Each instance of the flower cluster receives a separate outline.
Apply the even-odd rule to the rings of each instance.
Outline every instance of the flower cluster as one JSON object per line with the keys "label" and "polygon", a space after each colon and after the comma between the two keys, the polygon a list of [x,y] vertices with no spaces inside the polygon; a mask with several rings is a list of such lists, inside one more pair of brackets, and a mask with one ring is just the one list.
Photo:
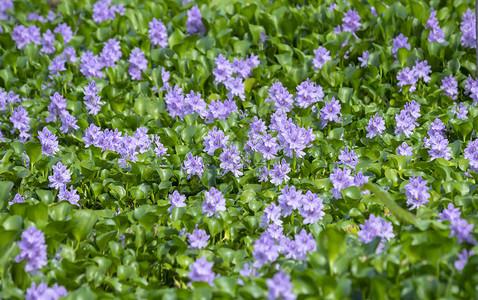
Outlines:
{"label": "flower cluster", "polygon": [[[323,211],[323,200],[309,190],[306,194],[302,194],[302,192],[297,190],[294,186],[286,186],[282,190],[278,198],[280,211],[280,214],[284,217],[291,215],[294,210],[299,210],[301,215],[304,219],[303,224],[317,223],[325,214]],[[267,207],[263,219],[262,217],[263,222],[273,221],[277,219],[273,214],[269,207]]]}
{"label": "flower cluster", "polygon": [[397,148],[397,155],[408,156],[412,156],[413,154],[413,148],[409,146],[406,142],[404,142],[398,147]]}
{"label": "flower cluster", "polygon": [[[125,167],[128,165],[127,160],[134,162],[138,161],[137,155],[144,153],[150,150],[153,142],[149,136],[147,135],[148,129],[144,127],[139,127],[132,137],[124,132],[124,135],[116,129],[114,131],[107,129],[103,131],[92,123],[85,131],[83,137],[83,141],[87,148],[92,145],[99,148],[103,151],[107,151],[107,150],[115,152],[122,156],[119,160],[120,166]],[[156,144],[160,149],[153,150],[159,155],[160,154],[164,155],[167,148],[163,148],[162,144],[159,142],[159,138],[156,138]]]}
{"label": "flower cluster", "polygon": [[417,119],[421,116],[420,111],[420,104],[414,100],[406,104],[404,108],[400,112],[395,115],[396,125],[395,130],[395,134],[399,134],[403,132],[406,137],[409,137],[412,133],[416,126],[418,126]]}
{"label": "flower cluster", "polygon": [[25,202],[21,195],[18,192],[14,197],[13,201],[9,201],[8,205],[12,205],[18,203],[23,203]]}
{"label": "flower cluster", "polygon": [[114,68],[116,64],[117,61],[121,58],[122,54],[121,49],[120,42],[113,38],[105,42],[101,53],[100,54],[100,61],[102,65],[102,67],[108,68],[109,67]]}
{"label": "flower cluster", "polygon": [[229,92],[227,97],[232,98],[236,96],[244,101],[245,99],[244,91],[245,87],[244,80],[248,78],[252,75],[252,69],[258,66],[260,62],[257,55],[252,54],[246,59],[236,57],[232,63],[221,54],[215,59],[216,66],[213,70],[213,74],[215,77],[215,84],[223,83]]}
{"label": "flower cluster", "polygon": [[266,283],[269,289],[268,296],[268,300],[276,299],[289,300],[293,300],[298,297],[292,292],[293,285],[292,284],[290,275],[287,274],[286,275],[282,269],[280,272],[275,274],[272,279],[266,279]]}
{"label": "flower cluster", "polygon": [[207,192],[205,192],[205,199],[202,203],[202,208],[203,212],[207,214],[207,217],[215,216],[218,217],[217,211],[225,211],[226,209],[226,201],[221,191],[220,191],[213,187],[211,187],[211,189]]}
{"label": "flower cluster", "polygon": [[83,99],[87,110],[89,114],[93,115],[97,115],[101,108],[104,103],[104,102],[101,101],[101,96],[98,95],[99,91],[99,87],[96,86],[95,80],[91,81],[89,85],[85,86],[83,91],[84,95]]}
{"label": "flower cluster", "polygon": [[195,93],[192,91],[186,96],[183,94],[182,89],[175,85],[174,88],[169,88],[164,98],[169,115],[173,118],[177,116],[182,119],[188,114],[197,113],[201,118],[206,119],[206,123],[210,123],[217,119],[221,119],[225,120],[231,112],[237,111],[237,107],[234,100],[226,100],[222,102],[218,100],[214,100],[208,105],[201,97],[201,93]]}
{"label": "flower cluster", "polygon": [[273,224],[265,231],[264,231],[260,238],[255,241],[254,245],[254,249],[252,254],[255,260],[254,265],[257,269],[265,264],[275,262],[281,253],[288,259],[303,261],[306,259],[307,252],[308,253],[316,250],[316,242],[312,234],[308,234],[304,228],[300,233],[295,235],[293,240],[288,238],[284,235],[282,225]]}
{"label": "flower cluster", "polygon": [[321,86],[316,84],[308,79],[296,87],[297,92],[296,93],[295,102],[296,100],[298,107],[305,108],[310,106],[317,102],[322,101],[324,96],[323,90]]}
{"label": "flower cluster", "polygon": [[56,282],[53,287],[48,287],[48,285],[42,281],[37,287],[36,282],[32,282],[31,286],[26,291],[25,300],[37,300],[41,299],[56,300],[64,297],[68,295],[68,293],[64,286],[59,286]]}
{"label": "flower cluster", "polygon": [[153,20],[149,22],[149,30],[148,32],[151,43],[153,45],[159,46],[160,48],[164,48],[168,46],[168,35],[166,27],[161,20],[159,20],[155,18],[153,18]]}
{"label": "flower cluster", "polygon": [[133,80],[139,80],[142,78],[141,73],[142,71],[146,70],[146,69],[148,65],[148,61],[145,59],[144,52],[140,50],[140,49],[136,47],[132,51],[128,60],[130,64],[128,71]]}
{"label": "flower cluster", "polygon": [[443,158],[447,160],[451,159],[451,152],[450,154],[451,149],[448,145],[448,140],[445,135],[445,126],[440,119],[435,119],[431,124],[428,132],[429,138],[424,137],[424,146],[430,149],[428,152],[431,157],[430,161],[438,158]]}
{"label": "flower cluster", "polygon": [[314,51],[314,57],[312,62],[314,66],[314,69],[321,69],[325,63],[331,60],[330,51],[325,48],[321,46],[320,46],[315,50]]}
{"label": "flower cluster", "polygon": [[476,16],[469,7],[466,12],[462,15],[462,21],[460,24],[460,31],[462,35],[460,39],[463,46],[463,47],[476,48]]}
{"label": "flower cluster", "polygon": [[27,228],[27,230],[23,231],[21,236],[22,240],[17,243],[19,247],[21,252],[15,257],[15,261],[19,262],[26,259],[25,272],[36,273],[45,266],[47,265],[47,251],[46,253],[47,246],[45,243],[45,239],[44,234],[41,230],[37,230],[35,227],[31,226]]}
{"label": "flower cluster", "polygon": [[449,203],[447,207],[439,215],[439,221],[449,221],[450,225],[449,227],[451,231],[450,233],[450,237],[455,236],[457,237],[460,243],[466,242],[472,244],[476,244],[476,241],[471,235],[474,225],[473,223],[468,223],[465,219],[461,218],[461,213],[459,208],[455,208],[453,204]]}
{"label": "flower cluster", "polygon": [[407,67],[400,71],[397,76],[398,84],[401,92],[403,86],[410,85],[409,92],[412,93],[416,91],[416,84],[421,77],[424,82],[429,82],[431,78],[428,76],[431,72],[431,68],[428,64],[426,60],[420,62],[416,60],[414,67],[411,69]]}
{"label": "flower cluster", "polygon": [[51,131],[46,127],[44,127],[43,130],[38,132],[38,136],[40,140],[42,147],[42,154],[48,156],[54,157],[57,152],[60,151],[58,142],[57,137],[55,134],[51,133]]}
{"label": "flower cluster", "polygon": [[396,58],[397,58],[397,54],[399,49],[401,48],[405,48],[408,50],[412,49],[411,48],[411,46],[408,42],[408,37],[406,37],[402,34],[401,34],[396,37],[392,40],[393,46],[392,51],[395,57]]}
{"label": "flower cluster", "polygon": [[16,45],[19,50],[23,49],[26,45],[32,42],[37,45],[41,45],[41,40],[40,28],[34,25],[32,25],[28,28],[23,25],[18,25],[13,28],[13,30],[11,36],[14,41],[15,41]]}
{"label": "flower cluster", "polygon": [[172,195],[171,193],[169,196],[171,207],[168,208],[168,211],[171,212],[173,207],[184,207],[187,205],[183,202],[186,200],[186,196],[179,194],[179,192],[178,191],[174,191]]}
{"label": "flower cluster", "polygon": [[375,115],[370,118],[368,124],[365,128],[367,132],[366,138],[373,138],[378,135],[382,136],[383,131],[386,129],[385,125],[385,121],[377,112]]}
{"label": "flower cluster", "polygon": [[376,217],[372,214],[370,214],[369,219],[364,221],[364,224],[359,226],[361,229],[357,233],[359,237],[359,241],[366,243],[370,242],[376,238],[380,238],[380,244],[377,246],[376,253],[382,252],[385,242],[396,236],[393,232],[393,227],[391,222],[386,221],[380,217]]}
{"label": "flower cluster", "polygon": [[426,180],[422,180],[421,174],[416,178],[414,174],[410,179],[409,183],[405,187],[407,199],[407,205],[409,205],[411,210],[426,206],[424,205],[429,202],[430,195],[427,191],[431,188],[425,185],[429,182]]}
{"label": "flower cluster", "polygon": [[471,141],[465,149],[464,152],[465,156],[464,154],[465,159],[469,160],[470,166],[470,167],[473,171],[478,172],[478,140],[474,140],[476,141]]}
{"label": "flower cluster", "polygon": [[110,6],[111,2],[111,0],[100,0],[93,5],[93,17],[92,15],[93,20],[99,24],[109,19],[114,19],[115,17],[115,13],[118,13],[119,15],[123,15],[125,11],[125,8],[121,5],[114,5]]}
{"label": "flower cluster", "polygon": [[207,235],[206,231],[202,229],[198,229],[197,223],[195,229],[192,234],[186,234],[188,238],[188,240],[190,244],[190,248],[194,248],[199,249],[205,248],[208,244],[208,240],[210,237],[210,235]]}
{"label": "flower cluster", "polygon": [[342,17],[343,24],[338,26],[334,31],[337,35],[341,32],[350,32],[355,36],[353,37],[358,38],[356,34],[354,33],[359,30],[360,30],[361,24],[360,22],[361,18],[357,12],[353,9],[352,9],[344,13],[343,14],[343,19]]}
{"label": "flower cluster", "polygon": [[49,186],[58,190],[65,187],[67,183],[69,183],[71,179],[71,173],[61,161],[52,167],[53,169],[53,175],[49,176],[48,178],[50,182]]}
{"label": "flower cluster", "polygon": [[440,89],[444,90],[444,95],[449,97],[452,99],[456,99],[458,94],[458,85],[457,81],[453,78],[453,75],[449,75],[449,76],[443,78],[442,80],[442,84],[440,87]]}
{"label": "flower cluster", "polygon": [[28,132],[30,129],[30,119],[28,116],[28,112],[20,105],[19,104],[14,110],[10,118],[11,123],[12,121],[13,127],[12,132],[13,134],[17,128],[20,133],[19,136],[19,141],[23,142],[27,141],[30,137],[30,135]]}
{"label": "flower cluster", "polygon": [[187,12],[187,22],[186,20],[187,32],[190,34],[204,34],[205,32],[205,28],[201,20],[202,16],[198,6],[194,6],[189,10]]}
{"label": "flower cluster", "polygon": [[337,123],[340,123],[340,118],[341,114],[340,109],[341,111],[341,106],[338,100],[337,100],[333,97],[329,102],[325,102],[325,106],[320,110],[320,116],[322,129],[326,126],[329,121],[333,121]]}
{"label": "flower cluster", "polygon": [[431,29],[428,39],[429,42],[436,42],[441,43],[445,42],[445,36],[442,29],[440,27],[438,21],[436,17],[437,11],[436,11],[432,9],[428,21],[427,19],[426,29]]}
{"label": "flower cluster", "polygon": [[[369,176],[365,176],[360,170],[353,178],[350,170],[345,167],[342,169],[339,167],[335,167],[333,171],[330,175],[330,179],[333,185],[331,191],[335,199],[342,199],[341,190],[346,188],[352,186],[362,187],[366,182],[367,184]],[[348,162],[348,157],[347,160]]]}
{"label": "flower cluster", "polygon": [[205,168],[202,157],[197,156],[193,156],[192,153],[187,153],[185,161],[184,159],[184,164],[182,167],[183,172],[184,172],[189,175],[188,176],[188,180],[192,175],[197,175],[201,178]]}
{"label": "flower cluster", "polygon": [[201,281],[210,284],[211,286],[215,278],[215,274],[212,270],[212,268],[214,264],[213,262],[208,262],[206,258],[202,257],[198,259],[190,266],[190,271],[188,274],[189,279],[192,281]]}

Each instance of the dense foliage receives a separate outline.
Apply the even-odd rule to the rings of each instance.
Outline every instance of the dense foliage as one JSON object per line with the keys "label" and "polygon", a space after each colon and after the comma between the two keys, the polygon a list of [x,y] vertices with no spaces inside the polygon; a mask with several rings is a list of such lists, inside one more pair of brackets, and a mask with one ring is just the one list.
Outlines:
{"label": "dense foliage", "polygon": [[478,249],[476,245],[478,161],[478,81],[475,61],[476,25],[473,0],[390,0],[306,1],[224,0],[52,1],[0,0],[0,299],[113,299],[199,299],[222,298],[245,299],[475,299],[478,287]]}

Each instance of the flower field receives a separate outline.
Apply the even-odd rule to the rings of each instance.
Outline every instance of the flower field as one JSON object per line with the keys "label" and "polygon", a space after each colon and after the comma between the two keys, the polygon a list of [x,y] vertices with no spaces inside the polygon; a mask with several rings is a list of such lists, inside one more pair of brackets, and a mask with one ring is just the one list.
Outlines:
{"label": "flower field", "polygon": [[478,137],[478,91],[475,1],[373,0],[275,0],[108,0],[50,1],[0,0],[0,299],[477,299],[478,295]]}

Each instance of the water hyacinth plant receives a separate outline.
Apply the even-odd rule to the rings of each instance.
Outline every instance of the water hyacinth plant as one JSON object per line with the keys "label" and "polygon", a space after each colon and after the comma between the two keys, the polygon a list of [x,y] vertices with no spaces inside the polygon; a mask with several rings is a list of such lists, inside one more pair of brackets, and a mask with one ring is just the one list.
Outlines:
{"label": "water hyacinth plant", "polygon": [[475,1],[374,0],[320,1],[95,0],[62,1],[0,0],[0,299],[462,299],[478,298],[478,195],[478,87]]}

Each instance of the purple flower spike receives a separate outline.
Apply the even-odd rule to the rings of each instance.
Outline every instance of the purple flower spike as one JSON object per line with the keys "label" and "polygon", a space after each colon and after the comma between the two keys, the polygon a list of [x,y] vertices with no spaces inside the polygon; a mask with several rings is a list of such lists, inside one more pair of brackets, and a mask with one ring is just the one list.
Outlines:
{"label": "purple flower spike", "polygon": [[208,262],[206,258],[202,257],[198,259],[190,266],[190,271],[188,274],[189,279],[192,281],[201,281],[206,283],[212,285],[213,282],[215,278],[215,274],[212,270],[212,268],[214,264],[213,262]]}
{"label": "purple flower spike", "polygon": [[209,235],[207,235],[206,231],[202,229],[198,229],[197,223],[195,229],[192,234],[188,234],[188,239],[190,244],[190,248],[202,249],[203,248],[207,247],[208,243]]}
{"label": "purple flower spike", "polygon": [[47,246],[45,243],[45,238],[43,232],[39,230],[32,226],[31,226],[21,234],[22,240],[17,243],[21,251],[20,254],[15,257],[15,261],[19,262],[25,259],[27,260],[25,267],[25,271],[34,274],[47,265],[47,251],[46,253]]}
{"label": "purple flower spike", "polygon": [[53,171],[54,171],[53,175],[49,176],[48,178],[50,182],[49,186],[56,189],[61,189],[61,188],[66,186],[66,184],[70,182],[71,178],[71,174],[69,170],[60,162],[57,163],[57,164],[53,166]]}
{"label": "purple flower spike", "polygon": [[290,275],[287,274],[286,275],[282,269],[279,273],[276,273],[272,279],[266,279],[266,283],[269,289],[268,296],[268,300],[280,299],[285,300],[294,300],[298,297],[292,292],[293,285],[291,281]]}

